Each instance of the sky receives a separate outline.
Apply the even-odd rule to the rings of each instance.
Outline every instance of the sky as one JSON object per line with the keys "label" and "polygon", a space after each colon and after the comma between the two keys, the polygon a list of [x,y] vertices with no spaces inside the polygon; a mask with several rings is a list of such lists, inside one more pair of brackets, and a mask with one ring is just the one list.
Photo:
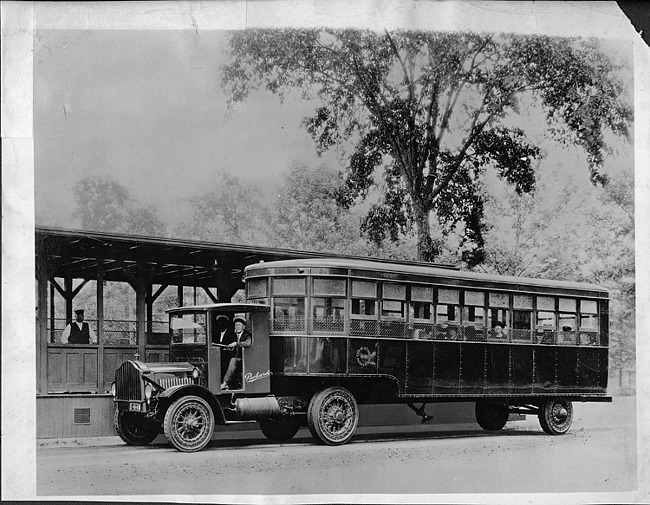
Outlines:
{"label": "sky", "polygon": [[[264,89],[253,94],[229,114],[220,84],[220,67],[228,62],[227,47],[229,32],[212,30],[39,30],[34,33],[34,171],[35,211],[37,224],[74,227],[74,185],[86,176],[108,175],[124,186],[141,205],[155,206],[162,220],[173,225],[187,218],[175,203],[181,198],[217,190],[219,183],[219,171],[223,169],[262,188],[260,198],[267,203],[276,195],[283,174],[294,161],[340,168],[340,163],[333,151],[317,157],[312,139],[301,126],[301,121],[315,106],[292,95],[283,103]],[[585,165],[579,154],[550,150],[559,149],[551,143],[548,147],[549,163],[564,163],[570,167]],[[608,43],[607,47],[617,56],[630,55],[629,44]],[[544,122],[541,116],[535,121],[525,117],[522,124],[542,126]],[[587,171],[585,166],[580,177],[587,183]],[[621,163],[620,157],[607,163]],[[543,128],[536,127],[538,136]]]}
{"label": "sky", "polygon": [[171,200],[216,189],[219,182],[218,172],[221,168],[267,189],[275,187],[292,160],[314,165],[337,162],[333,153],[318,159],[311,138],[301,126],[301,119],[311,110],[310,105],[298,100],[282,103],[268,92],[259,91],[228,115],[225,96],[220,87],[220,66],[227,61],[225,49],[229,34],[222,31],[203,31],[198,35],[193,31],[86,31],[49,30],[35,33],[34,80],[35,126],[35,202],[37,223],[65,226],[72,211],[74,184],[88,175],[111,175],[145,205],[156,205],[163,218],[173,219]]}

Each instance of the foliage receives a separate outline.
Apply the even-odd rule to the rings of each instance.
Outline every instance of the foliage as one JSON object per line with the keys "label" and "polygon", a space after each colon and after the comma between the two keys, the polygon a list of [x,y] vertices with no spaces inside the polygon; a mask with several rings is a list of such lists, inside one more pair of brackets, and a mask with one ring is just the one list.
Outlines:
{"label": "foliage", "polygon": [[361,230],[374,241],[394,240],[415,226],[418,239],[418,258],[430,260],[441,253],[441,242],[432,239],[430,217],[434,213],[444,237],[460,224],[463,259],[475,265],[483,259],[485,191],[480,181],[488,165],[494,166],[499,176],[514,186],[518,194],[529,192],[536,186],[534,162],[542,153],[521,129],[509,126],[507,118],[519,112],[521,97],[533,97],[544,112],[552,134],[559,140],[575,142],[586,150],[592,183],[606,183],[601,167],[607,149],[603,135],[606,130],[626,137],[632,110],[622,100],[623,88],[616,75],[619,68],[601,52],[596,41],[502,34],[497,36],[470,32],[456,33],[315,29],[291,30],[245,30],[232,35],[230,46],[233,62],[223,68],[222,84],[232,104],[244,101],[252,90],[262,86],[282,99],[289,89],[300,89],[305,98],[314,99],[315,113],[303,121],[319,152],[350,141],[353,145],[338,203],[346,208],[367,197],[380,167],[385,171],[381,200],[370,207]]}
{"label": "foliage", "polygon": [[[610,362],[612,369],[633,369],[635,362],[635,299],[633,177],[626,169],[618,172],[604,188],[588,190],[573,183],[558,184],[558,170],[543,174],[539,181],[539,193],[519,195],[512,191],[502,190],[499,197],[489,200],[486,206],[491,227],[486,233],[486,261],[476,269],[499,274],[589,282],[601,285],[610,290]],[[553,193],[551,187],[562,189]],[[539,194],[548,195],[542,200]]]}
{"label": "foliage", "polygon": [[178,235],[193,239],[242,244],[247,243],[261,244],[265,243],[262,221],[266,210],[259,200],[259,188],[252,184],[244,184],[239,177],[232,175],[227,170],[221,169],[218,175],[218,189],[186,199],[191,209],[191,222],[181,225],[176,231]]}
{"label": "foliage", "polygon": [[363,246],[360,240],[358,218],[346,210],[337,207],[336,196],[343,183],[339,173],[324,166],[312,168],[300,163],[292,163],[283,178],[283,185],[267,219],[267,223],[271,231],[269,238],[269,245],[276,247],[349,254],[362,252]]}
{"label": "foliage", "polygon": [[164,236],[166,232],[166,225],[158,217],[154,208],[139,206],[125,187],[109,177],[88,176],[78,182],[74,189],[76,205],[73,216],[80,218],[82,228],[96,231],[119,232],[143,235],[158,236]]}

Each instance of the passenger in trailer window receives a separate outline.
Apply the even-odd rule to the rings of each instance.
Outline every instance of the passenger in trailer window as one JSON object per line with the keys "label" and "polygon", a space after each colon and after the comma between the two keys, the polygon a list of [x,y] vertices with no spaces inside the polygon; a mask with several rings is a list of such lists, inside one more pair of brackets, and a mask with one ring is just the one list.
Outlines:
{"label": "passenger in trailer window", "polygon": [[462,340],[462,337],[458,327],[454,325],[449,325],[447,329],[447,339],[450,340]]}
{"label": "passenger in trailer window", "polygon": [[71,321],[65,328],[61,337],[61,343],[66,344],[90,344],[88,343],[97,344],[97,337],[93,330],[88,323],[84,321],[84,309],[78,309],[74,311],[76,316],[75,321]]}
{"label": "passenger in trailer window", "polygon": [[245,329],[246,322],[243,318],[237,317],[234,321],[234,340],[228,343],[226,350],[234,353],[231,357],[229,361],[228,367],[223,377],[222,390],[235,389],[239,388],[243,386],[242,375],[242,349],[252,346],[252,334]]}
{"label": "passenger in trailer window", "polygon": [[493,326],[491,338],[496,339],[503,340],[507,339],[507,334],[505,330],[505,324],[499,321],[496,321]]}

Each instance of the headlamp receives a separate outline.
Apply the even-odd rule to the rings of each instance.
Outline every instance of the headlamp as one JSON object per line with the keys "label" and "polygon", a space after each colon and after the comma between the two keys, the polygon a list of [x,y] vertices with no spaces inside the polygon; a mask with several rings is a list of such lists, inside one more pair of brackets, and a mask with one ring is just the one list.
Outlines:
{"label": "headlamp", "polygon": [[145,386],[144,393],[145,391],[145,397],[147,401],[148,402],[149,402],[153,394],[153,388],[151,384],[147,383]]}

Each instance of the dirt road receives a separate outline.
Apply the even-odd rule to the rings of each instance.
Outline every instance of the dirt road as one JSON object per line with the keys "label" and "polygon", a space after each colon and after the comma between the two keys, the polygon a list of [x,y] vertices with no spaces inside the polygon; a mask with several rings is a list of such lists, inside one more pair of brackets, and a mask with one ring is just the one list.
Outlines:
{"label": "dirt road", "polygon": [[273,444],[260,440],[214,441],[204,451],[192,454],[180,453],[167,444],[140,448],[121,445],[73,448],[40,448],[37,452],[37,483],[39,496],[183,495],[300,494],[508,493],[585,492],[625,491],[634,489],[636,480],[635,398],[620,398],[609,404],[576,404],[574,424],[567,435],[552,438],[542,432],[535,417],[508,423],[501,433],[494,434],[475,429],[467,431],[422,431],[396,435],[379,434],[356,436],[349,444],[338,447],[322,447],[301,435],[289,443]]}

